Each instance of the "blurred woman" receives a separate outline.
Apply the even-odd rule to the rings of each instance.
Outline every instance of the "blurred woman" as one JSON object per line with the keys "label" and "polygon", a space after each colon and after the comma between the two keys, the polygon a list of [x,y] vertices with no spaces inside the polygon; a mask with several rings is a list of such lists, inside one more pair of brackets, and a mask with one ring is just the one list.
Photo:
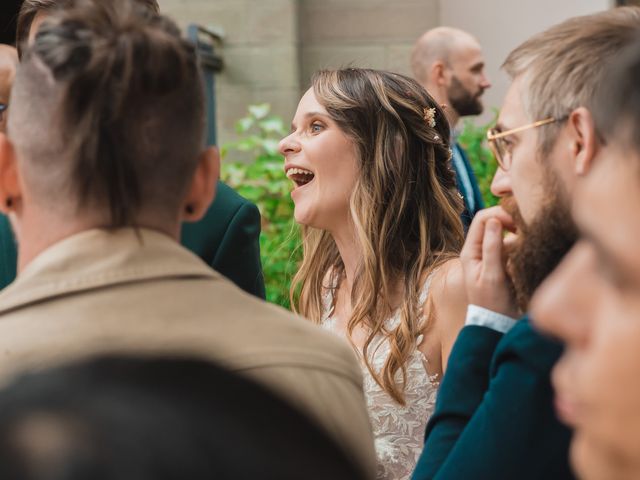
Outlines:
{"label": "blurred woman", "polygon": [[303,261],[291,287],[292,303],[298,312],[325,328],[347,338],[359,354],[363,368],[365,392],[375,437],[379,478],[408,479],[422,449],[425,426],[434,406],[437,386],[452,344],[464,320],[466,302],[461,269],[456,257],[464,239],[460,216],[462,205],[450,165],[449,126],[442,110],[419,84],[405,76],[379,71],[352,68],[343,70],[318,72],[299,104],[290,134],[280,142],[280,151],[285,157],[285,170],[294,183],[295,220],[303,226]]}

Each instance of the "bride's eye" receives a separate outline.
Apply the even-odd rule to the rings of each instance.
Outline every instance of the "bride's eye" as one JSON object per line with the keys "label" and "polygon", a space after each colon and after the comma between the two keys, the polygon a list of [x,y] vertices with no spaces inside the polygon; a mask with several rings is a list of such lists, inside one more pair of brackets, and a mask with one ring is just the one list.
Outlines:
{"label": "bride's eye", "polygon": [[310,129],[312,133],[317,133],[321,132],[324,127],[324,126],[319,123],[313,123],[312,125],[311,123]]}

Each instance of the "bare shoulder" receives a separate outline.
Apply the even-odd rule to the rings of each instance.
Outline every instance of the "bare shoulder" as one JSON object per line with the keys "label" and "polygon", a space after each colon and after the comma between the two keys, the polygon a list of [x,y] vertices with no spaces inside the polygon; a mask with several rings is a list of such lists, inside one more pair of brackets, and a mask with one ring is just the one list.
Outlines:
{"label": "bare shoulder", "polygon": [[463,272],[460,260],[456,258],[448,261],[434,273],[430,285],[430,296],[432,305],[440,314],[439,316],[449,317],[447,314],[455,314],[460,311],[466,312],[467,304],[467,298]]}
{"label": "bare shoulder", "polygon": [[460,259],[452,259],[446,263],[435,272],[431,281],[430,292],[430,301],[426,302],[424,314],[433,320],[432,327],[439,344],[442,371],[445,372],[449,355],[457,337],[464,324],[468,302],[466,292],[462,267]]}

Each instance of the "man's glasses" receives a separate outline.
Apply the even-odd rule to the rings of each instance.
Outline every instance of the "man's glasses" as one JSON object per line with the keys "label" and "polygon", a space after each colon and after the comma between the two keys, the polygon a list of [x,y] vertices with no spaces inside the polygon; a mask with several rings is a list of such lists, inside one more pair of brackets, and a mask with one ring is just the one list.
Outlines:
{"label": "man's glasses", "polygon": [[487,131],[487,137],[489,145],[496,159],[499,166],[505,171],[509,170],[511,163],[511,144],[506,137],[515,133],[549,124],[559,120],[555,118],[548,118],[533,123],[505,131],[501,131],[497,128],[492,128]]}

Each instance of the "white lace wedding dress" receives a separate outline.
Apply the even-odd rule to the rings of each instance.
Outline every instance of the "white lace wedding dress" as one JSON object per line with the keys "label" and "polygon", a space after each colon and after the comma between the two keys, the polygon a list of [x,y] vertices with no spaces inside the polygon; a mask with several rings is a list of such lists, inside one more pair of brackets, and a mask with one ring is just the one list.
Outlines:
{"label": "white lace wedding dress", "polygon": [[[406,368],[405,406],[398,403],[378,385],[360,357],[364,380],[364,390],[373,431],[377,458],[377,480],[402,480],[409,479],[415,467],[423,448],[426,424],[434,409],[438,383],[437,375],[429,375],[426,369],[427,361],[424,355],[416,348],[409,358]],[[377,372],[381,370],[390,352],[389,342],[380,334],[371,345],[370,349],[373,369]],[[346,339],[346,331],[337,325],[336,318],[332,317],[332,296],[329,292],[324,299],[324,314],[321,326],[335,333]],[[397,311],[387,322],[387,329],[394,330],[401,320]],[[427,298],[428,280],[419,298],[421,306]],[[422,334],[416,340],[416,347],[422,342]]]}

